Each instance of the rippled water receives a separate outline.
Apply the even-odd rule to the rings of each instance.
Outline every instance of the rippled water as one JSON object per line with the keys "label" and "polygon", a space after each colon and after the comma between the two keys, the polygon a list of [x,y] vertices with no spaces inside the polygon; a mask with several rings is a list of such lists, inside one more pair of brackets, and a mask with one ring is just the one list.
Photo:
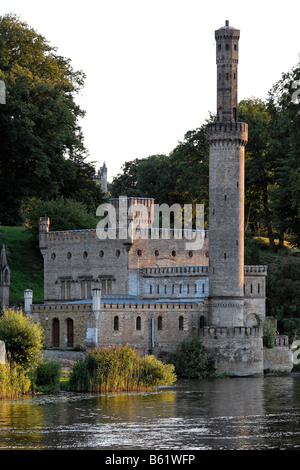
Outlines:
{"label": "rippled water", "polygon": [[0,402],[0,449],[102,449],[201,450],[295,449],[300,450],[300,376],[280,377],[240,378],[185,381],[178,381],[173,387],[145,393],[114,394],[106,396],[100,395],[63,393],[22,398],[17,400]]}

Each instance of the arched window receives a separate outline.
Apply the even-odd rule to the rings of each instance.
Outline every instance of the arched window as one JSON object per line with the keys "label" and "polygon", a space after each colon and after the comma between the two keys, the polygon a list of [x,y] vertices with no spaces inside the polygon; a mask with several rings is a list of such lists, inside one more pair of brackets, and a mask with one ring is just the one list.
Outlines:
{"label": "arched window", "polygon": [[183,330],[184,321],[183,316],[180,316],[179,319],[179,330]]}
{"label": "arched window", "polygon": [[9,285],[10,283],[10,272],[8,268],[6,268],[3,273],[3,285]]}
{"label": "arched window", "polygon": [[222,107],[219,107],[218,110],[218,121],[221,122],[222,120]]}
{"label": "arched window", "polygon": [[158,330],[162,330],[162,316],[159,316],[158,319]]}
{"label": "arched window", "polygon": [[66,322],[67,336],[67,347],[73,347],[74,339],[74,323],[72,319],[71,318],[67,318]]}
{"label": "arched window", "polygon": [[235,106],[233,109],[233,118],[234,122],[237,122],[237,109]]}
{"label": "arched window", "polygon": [[138,316],[136,318],[136,330],[141,330],[141,318],[142,317]]}
{"label": "arched window", "polygon": [[116,316],[114,318],[114,331],[118,331],[119,329],[119,318],[120,317]]}

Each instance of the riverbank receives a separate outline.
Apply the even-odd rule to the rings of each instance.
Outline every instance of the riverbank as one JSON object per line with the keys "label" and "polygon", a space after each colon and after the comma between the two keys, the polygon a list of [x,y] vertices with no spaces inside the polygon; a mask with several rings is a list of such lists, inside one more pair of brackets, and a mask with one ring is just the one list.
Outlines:
{"label": "riverbank", "polygon": [[66,350],[60,350],[53,349],[49,350],[44,350],[42,351],[45,359],[50,360],[55,360],[62,363],[62,371],[68,373],[76,362],[81,359],[85,357],[86,353],[82,351]]}

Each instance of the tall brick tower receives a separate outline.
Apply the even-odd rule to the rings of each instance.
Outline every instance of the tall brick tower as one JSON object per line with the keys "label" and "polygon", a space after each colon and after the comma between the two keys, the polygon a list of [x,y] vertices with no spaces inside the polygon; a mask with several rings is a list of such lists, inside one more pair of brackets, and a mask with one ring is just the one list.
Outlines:
{"label": "tall brick tower", "polygon": [[244,150],[247,142],[248,130],[247,124],[238,122],[237,115],[237,98],[238,48],[240,31],[230,26],[227,20],[224,26],[215,31],[217,72],[217,121],[207,125],[207,140],[210,148],[209,155],[209,264],[210,286],[210,324],[217,326],[243,326],[243,312],[244,256]]}

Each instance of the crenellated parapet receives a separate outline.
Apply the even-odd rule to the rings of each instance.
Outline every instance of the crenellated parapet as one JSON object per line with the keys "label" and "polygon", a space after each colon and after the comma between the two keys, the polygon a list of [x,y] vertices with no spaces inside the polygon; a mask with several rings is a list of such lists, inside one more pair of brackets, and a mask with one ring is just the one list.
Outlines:
{"label": "crenellated parapet", "polygon": [[224,146],[238,146],[236,147],[246,146],[248,139],[248,124],[240,122],[214,122],[208,124],[206,130],[206,135],[208,144],[215,147]]}
{"label": "crenellated parapet", "polygon": [[244,267],[244,271],[245,275],[254,275],[252,276],[262,275],[267,276],[267,266],[265,265],[245,265]]}
{"label": "crenellated parapet", "polygon": [[200,276],[207,276],[209,273],[209,268],[207,264],[203,266],[176,266],[154,267],[146,267],[140,268],[139,272],[145,277],[148,276],[152,277],[155,276],[165,277],[174,276],[180,276],[184,275],[189,276],[193,275]]}
{"label": "crenellated parapet", "polygon": [[[124,309],[133,311],[135,310],[142,311],[140,310],[165,311],[184,311],[199,310],[198,304],[194,302],[179,303],[173,302],[166,302],[162,301],[158,302],[135,302],[134,300],[130,302],[125,302],[119,301],[104,295],[101,302],[101,310],[118,310],[123,311]],[[63,311],[74,312],[78,311],[83,312],[88,312],[93,310],[93,304],[91,300],[86,302],[69,302],[41,304],[32,304],[30,307],[31,313],[40,313],[44,315],[50,312],[54,314]]]}
{"label": "crenellated parapet", "polygon": [[200,337],[209,337],[216,340],[225,337],[229,338],[246,337],[253,337],[262,338],[262,331],[261,327],[256,326],[250,327],[237,326],[229,327],[223,327],[205,326],[199,329],[199,333]]}
{"label": "crenellated parapet", "polygon": [[[117,228],[97,229],[85,229],[73,230],[51,231],[46,230],[40,233],[45,237],[45,240],[54,241],[71,241],[100,238],[98,240],[115,239],[127,240],[127,237],[124,237],[124,228],[115,227]],[[182,229],[182,230],[170,228],[170,229],[161,228],[157,229],[149,228],[149,229],[140,229],[140,237],[138,237],[139,231],[137,228],[137,239],[154,240],[159,239],[172,240],[170,239],[178,240],[185,239],[187,232],[191,232],[191,240],[194,234],[197,234],[197,237],[204,239],[204,240],[208,238],[208,230],[192,230]]]}

